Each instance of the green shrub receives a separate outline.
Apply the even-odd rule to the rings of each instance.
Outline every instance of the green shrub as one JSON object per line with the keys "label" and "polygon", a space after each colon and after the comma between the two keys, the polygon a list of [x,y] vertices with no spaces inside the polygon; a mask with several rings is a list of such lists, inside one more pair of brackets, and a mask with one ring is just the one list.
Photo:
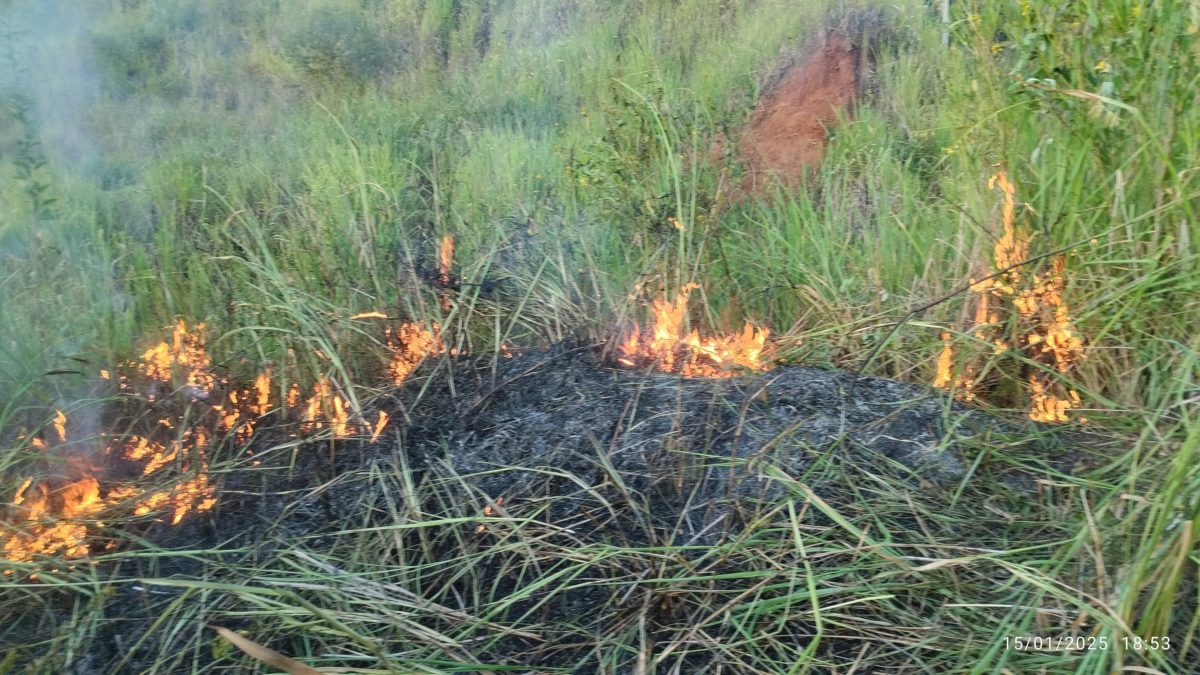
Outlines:
{"label": "green shrub", "polygon": [[97,30],[92,36],[91,47],[100,73],[120,96],[130,96],[136,94],[149,94],[174,98],[183,95],[185,88],[181,74],[174,68],[176,54],[168,33],[153,26],[144,24],[131,26],[128,21]]}
{"label": "green shrub", "polygon": [[379,28],[361,13],[326,7],[322,7],[303,16],[294,27],[282,36],[281,43],[284,58],[294,67],[310,78],[330,82],[348,81],[361,84],[384,77],[394,71],[397,59],[393,56],[399,51],[390,45]]}

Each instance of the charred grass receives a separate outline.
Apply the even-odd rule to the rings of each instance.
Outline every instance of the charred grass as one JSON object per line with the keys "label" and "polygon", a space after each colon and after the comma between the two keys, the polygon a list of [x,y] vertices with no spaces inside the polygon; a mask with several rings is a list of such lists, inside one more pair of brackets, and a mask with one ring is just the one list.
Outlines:
{"label": "charred grass", "polygon": [[[1197,479],[1197,200],[1196,11],[1189,3],[1096,3],[954,2],[950,24],[936,23],[919,2],[886,11],[783,2],[579,3],[429,3],[410,13],[384,3],[325,3],[292,13],[253,5],[196,11],[187,3],[118,3],[88,19],[108,64],[138,74],[84,105],[91,118],[67,118],[102,140],[92,162],[64,163],[55,133],[18,97],[0,126],[0,492],[6,499],[45,456],[28,445],[60,407],[92,438],[122,438],[154,424],[157,415],[97,387],[96,374],[133,356],[178,316],[210,322],[215,368],[239,380],[272,365],[280,392],[325,375],[358,411],[391,410],[396,421],[378,444],[297,436],[284,418],[265,421],[248,445],[221,438],[209,466],[220,500],[176,526],[122,509],[107,513],[89,559],[38,561],[36,578],[0,577],[0,672],[267,672],[206,627],[215,623],[328,672],[1108,672],[1128,665],[1170,674],[1200,660],[1196,577]],[[775,362],[846,368],[918,384],[932,383],[944,331],[961,352],[977,353],[985,387],[974,405],[1015,422],[1027,413],[1026,375],[1047,368],[1017,349],[1000,355],[975,335],[969,295],[949,292],[986,271],[1000,228],[1000,196],[986,184],[999,167],[1009,172],[1033,255],[1066,246],[1066,295],[1087,357],[1053,382],[1081,393],[1090,430],[1057,447],[999,433],[961,444],[962,475],[938,480],[845,444],[790,465],[731,457],[689,428],[653,434],[664,460],[639,473],[610,459],[649,440],[598,428],[586,459],[537,465],[455,466],[475,449],[448,432],[467,392],[510,371],[502,347],[530,353],[569,342],[593,354],[622,327],[644,319],[648,302],[699,282],[692,324],[722,332],[749,320],[771,328]],[[824,25],[887,36],[874,56],[871,90],[837,124],[809,189],[730,204],[728,191],[746,171],[734,155],[704,164],[713,137],[739,129],[778,66]],[[434,357],[399,391],[388,384],[380,325],[349,318],[380,309],[389,316],[438,325],[461,358]],[[706,468],[745,471],[774,491],[691,516],[688,491],[660,494]],[[304,42],[326,11],[367,15],[334,23],[345,31],[373,27],[369,42],[387,53],[341,52],[338,39]],[[1107,649],[1018,651],[1005,637],[1105,637]],[[455,236],[454,288],[434,284],[439,241]],[[1127,638],[1170,637],[1170,650],[1129,650]],[[694,397],[697,385],[648,378]],[[146,39],[112,50],[132,26]],[[911,317],[907,310],[946,295],[947,300]]]}

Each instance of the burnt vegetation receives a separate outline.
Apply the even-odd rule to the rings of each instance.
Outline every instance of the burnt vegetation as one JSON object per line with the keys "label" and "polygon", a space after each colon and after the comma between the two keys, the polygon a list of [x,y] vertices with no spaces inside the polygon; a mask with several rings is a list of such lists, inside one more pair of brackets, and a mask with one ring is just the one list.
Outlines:
{"label": "burnt vegetation", "polygon": [[[12,1],[0,9],[0,526],[0,673],[445,672],[615,673],[978,672],[1183,672],[1200,657],[1197,593],[1197,268],[1196,9],[1186,2],[989,2],[875,3],[378,0],[246,3]],[[1003,641],[1020,636],[1103,641],[1104,649],[1019,650]]]}

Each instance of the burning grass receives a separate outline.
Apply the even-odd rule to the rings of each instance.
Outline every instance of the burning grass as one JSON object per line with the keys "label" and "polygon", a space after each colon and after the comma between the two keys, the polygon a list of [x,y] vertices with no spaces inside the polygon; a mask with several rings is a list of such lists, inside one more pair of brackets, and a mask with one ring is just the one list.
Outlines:
{"label": "burning grass", "polygon": [[[77,558],[88,554],[88,527],[78,520],[95,515],[105,508],[96,478],[86,477],[81,479],[56,485],[57,481],[43,480],[34,484],[32,478],[26,479],[16,493],[8,509],[7,518],[16,531],[8,533],[3,544],[4,559],[14,562],[30,562],[41,556],[60,556],[66,558]],[[2,569],[3,574],[12,574],[12,569]]]}
{"label": "burning grass", "polygon": [[[1130,437],[1110,470],[1077,472],[1051,464],[1062,456],[986,437],[970,456],[970,481],[932,487],[874,454],[796,449],[804,460],[779,479],[770,443],[748,458],[704,456],[742,446],[771,397],[699,398],[743,379],[644,376],[659,358],[632,358],[644,370],[593,374],[658,396],[655,417],[607,388],[559,398],[571,370],[479,369],[479,382],[512,381],[501,393],[457,399],[441,413],[467,418],[418,428],[350,417],[382,443],[332,459],[330,420],[318,439],[271,438],[273,420],[297,422],[318,376],[277,362],[268,422],[225,383],[157,385],[155,405],[188,399],[213,436],[207,468],[185,447],[146,477],[139,459],[125,480],[132,489],[206,468],[222,488],[215,512],[170,525],[173,508],[120,522],[138,499],[75,520],[108,522],[121,545],[103,560],[34,585],[4,578],[0,660],[31,672],[252,672],[200,626],[213,619],[325,671],[464,672],[957,672],[971,667],[1022,672],[1104,672],[1125,667],[1180,673],[1198,661],[1195,618],[1196,422],[1196,144],[1194,13],[1157,3],[941,3],[954,16],[935,26],[919,3],[900,3],[904,36],[864,63],[879,78],[832,142],[809,193],[724,212],[721,193],[739,178],[706,172],[693,134],[738,125],[752,75],[818,21],[831,3],[679,3],[667,21],[659,3],[465,3],[460,13],[433,2],[403,16],[389,3],[320,3],[333,11],[365,11],[394,34],[414,37],[395,82],[365,91],[315,91],[267,57],[295,11],[224,11],[178,20],[187,3],[163,3],[163,12],[88,11],[112,37],[143,29],[158,43],[190,45],[162,63],[167,79],[218,77],[251,56],[269,90],[231,86],[223,106],[197,86],[173,107],[157,76],[140,86],[113,64],[124,101],[97,101],[97,130],[152,98],[165,149],[148,158],[142,133],[109,134],[102,176],[27,162],[4,182],[0,325],[6,410],[25,406],[24,381],[45,392],[71,376],[41,376],[80,344],[122,350],[149,318],[184,307],[238,332],[228,343],[320,343],[330,357],[341,336],[308,322],[334,304],[395,303],[389,314],[452,321],[457,345],[598,335],[624,280],[648,273],[720,286],[788,337],[803,334],[808,363],[854,364],[876,336],[878,319],[974,273],[958,257],[979,233],[963,225],[985,183],[963,184],[986,156],[1020,159],[1021,181],[1056,242],[1102,240],[1085,266],[1066,258],[1063,320],[1047,305],[1036,345],[1018,340],[1032,321],[1001,288],[977,294],[949,346],[904,327],[885,372],[920,373],[926,351],[946,353],[943,385],[1056,418],[1080,415],[1060,381],[1112,409],[1110,433]],[[732,538],[699,501],[671,513],[624,468],[655,437],[650,464],[660,487],[745,470],[743,485],[775,481],[787,497],[745,505],[747,528]],[[80,473],[28,466],[27,456],[86,441],[76,409],[65,407],[65,441],[52,425],[13,447],[0,469],[21,471],[0,496],[45,500],[44,520]],[[440,272],[437,248],[412,250],[449,227],[462,228],[454,263],[497,242],[468,269],[489,269],[509,283],[494,294]],[[484,492],[477,483],[525,453],[558,450],[569,440],[582,457],[525,469],[541,480],[522,492]],[[1037,654],[1003,649],[997,637],[1040,634],[1109,638],[1106,652]],[[1089,357],[1061,373],[1057,363],[1072,340],[1049,336],[1051,324],[1088,326]],[[156,430],[157,409],[134,432],[168,457],[195,417]],[[385,364],[348,351],[329,389],[352,403],[348,373]],[[493,440],[476,476],[448,468],[440,459],[472,452],[481,437]],[[1121,652],[1121,637],[1171,635],[1171,652]],[[577,63],[581,54],[631,73],[603,87]],[[260,468],[225,450],[247,426]],[[606,417],[560,434],[561,420],[600,408]],[[523,418],[487,415],[544,392]],[[398,422],[415,406],[411,373],[394,410]],[[1010,254],[1018,256],[1024,207],[1014,200]],[[240,34],[243,50],[187,37]],[[1025,473],[1028,491],[1000,480],[1001,466]],[[644,215],[668,217],[664,233],[633,226]],[[554,175],[584,152],[597,158],[571,175]],[[62,136],[31,117],[29,138]],[[118,476],[93,474],[101,502]],[[506,121],[513,106],[538,118],[526,126]],[[1017,293],[1047,266],[1022,268]],[[404,454],[412,438],[439,455]],[[418,273],[413,259],[424,253],[434,264]],[[804,415],[777,406],[787,424]],[[444,68],[465,86],[445,87]]]}
{"label": "burning grass", "polygon": [[[932,485],[964,471],[953,450],[938,451],[943,432],[947,443],[990,425],[981,414],[947,402],[918,387],[876,378],[861,378],[853,405],[841,408],[850,373],[792,366],[745,378],[662,377],[611,367],[592,349],[560,345],[546,352],[531,350],[497,362],[489,356],[459,358],[455,368],[427,368],[428,380],[390,392],[411,416],[404,442],[331,457],[311,451],[321,444],[300,441],[294,473],[284,468],[290,459],[265,451],[272,439],[251,439],[264,464],[260,472],[225,471],[221,507],[199,527],[163,527],[157,534],[157,578],[107,601],[106,611],[140,630],[158,632],[157,617],[181,620],[190,604],[170,604],[190,585],[219,584],[204,612],[218,623],[251,616],[239,629],[260,643],[316,666],[363,668],[382,662],[436,661],[441,669],[563,668],[598,658],[627,670],[630,658],[622,627],[640,621],[656,656],[688,673],[723,660],[722,650],[692,641],[697,630],[724,644],[738,633],[723,617],[726,611],[780,627],[762,643],[781,653],[818,639],[810,610],[797,610],[796,589],[816,578],[826,605],[851,601],[858,611],[840,619],[839,635],[820,638],[823,656],[836,662],[861,641],[922,631],[928,620],[881,600],[915,583],[945,584],[948,570],[915,571],[925,563],[925,531],[902,521],[955,486],[891,493],[874,484],[880,476],[918,470]],[[155,656],[147,645],[112,654],[110,631],[92,638],[98,658],[144,669]],[[303,633],[320,643],[323,655],[313,655],[291,639],[295,626],[276,634],[267,617],[281,615],[331,629]],[[378,645],[385,656],[356,657],[338,624]],[[122,451],[145,457],[170,455],[172,448],[132,439]],[[967,555],[976,542],[959,531],[953,551],[938,548],[938,555]],[[167,526],[175,515],[166,496],[154,504]],[[946,538],[955,527],[932,518],[927,526]],[[1010,597],[990,590],[969,597],[998,603]],[[963,610],[946,619],[963,626],[979,618]],[[301,596],[328,614],[313,616],[293,598]],[[168,556],[174,546],[192,551],[183,563]]]}
{"label": "burning grass", "polygon": [[[136,435],[103,448],[97,455],[93,442],[70,443],[68,436],[68,416],[57,409],[50,423],[59,444],[51,449],[42,437],[29,438],[29,446],[45,454],[48,463],[62,465],[67,473],[39,479],[26,478],[5,510],[4,559],[17,563],[34,563],[43,558],[84,558],[106,525],[98,517],[130,509],[137,516],[162,515],[176,525],[190,512],[210,510],[215,503],[215,489],[208,478],[206,454],[209,450],[209,435],[202,423],[182,430],[183,416],[159,419],[157,434],[180,431],[182,435],[167,441]],[[139,361],[128,363],[117,379],[120,391],[142,390],[148,404],[161,399],[163,386],[178,386],[191,397],[208,398],[218,381],[211,373],[203,323],[191,332],[181,320],[173,327],[171,339],[146,350]],[[242,413],[214,405],[224,428],[233,429]],[[247,397],[250,409],[261,409],[270,379],[258,383],[259,395],[253,402]],[[125,466],[100,468],[93,464],[97,457],[110,458]],[[150,487],[165,482],[172,483],[165,489]],[[237,394],[229,392],[231,404],[238,402]],[[102,379],[111,379],[111,373],[101,372]],[[252,429],[251,421],[238,429]],[[13,574],[13,569],[2,569],[5,575]]]}
{"label": "burning grass", "polygon": [[[171,574],[176,589],[220,583],[219,599],[209,612],[264,618],[278,612],[327,625],[288,599],[298,592],[332,613],[325,658],[304,653],[304,661],[353,668],[365,663],[340,643],[346,626],[387,651],[400,639],[415,659],[455,664],[565,668],[594,657],[629,666],[620,626],[640,620],[662,666],[678,664],[681,672],[724,661],[720,651],[693,642],[697,630],[724,642],[738,635],[722,618],[727,611],[782,627],[762,644],[792,658],[795,644],[818,644],[832,663],[864,639],[909,641],[918,638],[928,618],[883,601],[918,582],[935,586],[950,583],[924,550],[934,545],[938,556],[970,556],[981,569],[987,564],[956,524],[933,519],[922,529],[906,523],[943,495],[930,485],[963,474],[960,450],[979,436],[1010,433],[978,414],[914,387],[876,378],[858,378],[854,403],[841,400],[851,374],[790,366],[763,378],[766,334],[748,325],[739,336],[707,339],[685,329],[687,288],[675,302],[655,302],[657,342],[672,358],[669,371],[696,377],[666,378],[610,369],[588,348],[519,353],[506,360],[462,358],[454,369],[432,369],[424,385],[393,391],[409,417],[403,446],[369,446],[384,436],[391,414],[355,418],[337,382],[320,377],[307,397],[295,386],[290,411],[280,409],[267,370],[243,389],[218,379],[207,400],[160,394],[159,408],[185,399],[193,415],[164,417],[108,452],[137,469],[121,482],[100,474],[60,485],[28,481],[15,500],[36,514],[14,524],[41,537],[24,540],[21,574],[61,569],[110,544],[104,519],[154,516],[163,525],[154,538],[166,548],[202,549]],[[313,438],[300,439],[294,472],[266,451],[273,441],[253,434],[244,443],[265,459],[259,475],[224,470],[222,506],[203,531],[188,525],[190,514],[215,508],[218,493],[209,475],[213,428],[241,447],[239,428],[257,429],[272,415],[328,439],[364,438],[363,452],[320,458]],[[401,323],[385,335],[407,383],[429,355],[446,353],[436,329]],[[789,590],[815,578],[828,589],[824,603],[856,603],[859,613],[839,619],[840,634],[822,638]],[[150,596],[110,601],[105,610],[153,633],[160,616],[177,620],[182,604]],[[1046,579],[1029,572],[1028,584],[1004,593],[982,583],[962,596],[978,603],[1023,603]],[[862,487],[900,470],[921,472],[927,488],[903,493]],[[384,626],[399,605],[422,625],[399,636]],[[285,634],[254,633],[255,639],[281,652],[302,655]],[[140,647],[99,658],[142,667],[153,657]],[[963,627],[988,619],[963,609],[941,619]],[[1030,500],[990,498],[992,507],[1018,512]],[[70,433],[70,418],[56,413],[46,433]],[[991,579],[988,569],[956,570],[956,580]],[[1052,527],[1062,522],[1048,512],[1026,516]],[[94,644],[110,644],[114,625],[106,625]],[[170,480],[168,489],[148,490],[153,478]],[[180,565],[163,549],[156,564]],[[907,659],[907,646],[880,659]],[[445,636],[430,642],[427,621]],[[1041,442],[1014,436],[1014,448]],[[269,577],[272,595],[262,595],[260,582]],[[664,370],[657,357],[642,364]]]}
{"label": "burning grass", "polygon": [[[1077,391],[1057,385],[1054,374],[1066,375],[1084,356],[1083,338],[1073,324],[1064,296],[1066,284],[1064,256],[1052,258],[1050,271],[1041,272],[1024,270],[1021,263],[1029,259],[1029,242],[1032,235],[1016,227],[1015,188],[1003,170],[989,179],[989,189],[999,189],[1003,195],[1001,219],[1003,231],[993,246],[992,266],[996,270],[1006,270],[1002,274],[971,284],[976,304],[973,331],[975,339],[991,345],[991,355],[999,356],[1013,350],[1041,368],[1024,367],[1030,402],[1028,417],[1037,422],[1061,423],[1071,421],[1066,412],[1082,407],[1082,399]],[[966,401],[975,400],[979,387],[976,376],[981,369],[978,356],[968,358],[955,376],[954,352],[950,335],[942,333],[943,347],[939,355],[933,387],[955,390],[959,398]]]}
{"label": "burning grass", "polygon": [[[211,361],[205,348],[206,336],[206,326],[201,322],[190,332],[182,319],[175,324],[170,341],[162,341],[144,352],[138,362],[131,362],[126,365],[150,380],[166,384],[172,384],[182,379],[182,385],[191,389],[194,395],[204,398],[216,385],[216,378],[211,372]],[[152,392],[147,396],[152,402],[156,394]]]}
{"label": "burning grass", "polygon": [[[102,516],[131,513],[135,516],[155,516],[172,525],[179,525],[189,514],[212,509],[217,502],[216,489],[209,476],[209,459],[218,444],[211,429],[229,438],[236,447],[250,444],[261,421],[273,416],[285,423],[292,415],[300,433],[310,436],[325,433],[336,440],[366,438],[368,443],[377,443],[391,419],[382,409],[370,420],[356,410],[336,382],[321,374],[306,397],[301,396],[299,385],[292,383],[282,409],[275,401],[270,368],[259,373],[249,387],[237,387],[212,372],[203,323],[190,330],[182,319],[172,327],[171,337],[146,350],[139,360],[125,363],[116,376],[118,391],[168,413],[143,434],[135,434],[107,445],[94,456],[102,459],[103,467],[93,466],[91,444],[68,443],[68,416],[57,409],[49,424],[59,444],[52,449],[43,437],[28,438],[30,448],[62,458],[71,468],[70,476],[25,479],[4,512],[3,558],[14,563],[35,563],[44,559],[77,559],[86,557],[94,545],[104,540]],[[436,324],[431,331],[408,321],[384,332],[392,356],[387,373],[397,387],[430,355],[445,353]],[[105,370],[100,378],[112,381],[112,374]],[[161,490],[149,486],[167,483]]]}
{"label": "burning grass", "polygon": [[392,355],[388,368],[389,377],[396,386],[401,385],[427,357],[447,353],[441,338],[441,328],[435,323],[430,330],[414,322],[403,322],[393,329],[388,327],[385,332],[385,338]]}
{"label": "burning grass", "polygon": [[769,370],[771,365],[763,357],[769,330],[746,322],[741,333],[726,336],[702,338],[696,329],[687,330],[687,304],[690,293],[699,287],[695,284],[686,284],[673,301],[662,298],[656,299],[651,307],[655,326],[649,330],[634,329],[618,346],[620,364],[630,367],[652,367],[661,371],[691,377],[727,378],[739,373]]}
{"label": "burning grass", "polygon": [[[106,524],[99,518],[130,511],[137,516],[160,515],[177,525],[189,513],[209,510],[216,504],[215,486],[210,482],[204,457],[207,445],[202,435],[188,433],[183,440],[173,441],[169,449],[144,437],[134,437],[123,446],[110,446],[103,451],[138,467],[124,480],[110,480],[100,471],[78,477],[53,476],[37,480],[31,477],[23,482],[4,513],[5,529],[3,544],[4,559],[11,563],[36,563],[44,559],[76,559],[86,557],[101,537]],[[67,447],[65,451],[83,455],[84,449]],[[87,462],[77,461],[72,463],[78,473]],[[150,487],[165,481],[170,485],[164,489]],[[13,568],[0,569],[6,575],[14,574]]]}

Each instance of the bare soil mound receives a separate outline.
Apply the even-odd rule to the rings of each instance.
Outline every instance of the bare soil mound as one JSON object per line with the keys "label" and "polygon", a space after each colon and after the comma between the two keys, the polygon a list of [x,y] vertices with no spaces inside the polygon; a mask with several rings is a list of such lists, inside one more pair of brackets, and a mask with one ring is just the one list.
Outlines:
{"label": "bare soil mound", "polygon": [[780,71],[755,110],[739,141],[739,148],[749,171],[744,187],[750,191],[762,191],[773,179],[795,185],[809,168],[819,163],[824,155],[829,127],[836,121],[838,114],[853,102],[860,87],[861,50],[840,34],[832,33],[827,35],[821,46],[799,62]]}
{"label": "bare soil mound", "polygon": [[548,486],[540,467],[552,467],[599,486],[614,469],[629,489],[652,496],[651,503],[681,505],[684,500],[707,506],[729,499],[758,500],[782,496],[761,471],[770,464],[798,476],[821,454],[833,450],[872,464],[895,462],[933,481],[960,476],[963,470],[956,439],[970,437],[993,422],[980,413],[962,408],[930,390],[879,378],[860,378],[851,393],[851,373],[796,366],[730,379],[689,378],[606,367],[589,348],[559,350],[525,355],[501,365],[494,378],[460,374],[431,386],[406,433],[406,446],[424,456],[443,452],[459,474],[479,477],[474,482],[491,495],[544,493],[548,498],[577,490],[564,481],[558,487]]}

